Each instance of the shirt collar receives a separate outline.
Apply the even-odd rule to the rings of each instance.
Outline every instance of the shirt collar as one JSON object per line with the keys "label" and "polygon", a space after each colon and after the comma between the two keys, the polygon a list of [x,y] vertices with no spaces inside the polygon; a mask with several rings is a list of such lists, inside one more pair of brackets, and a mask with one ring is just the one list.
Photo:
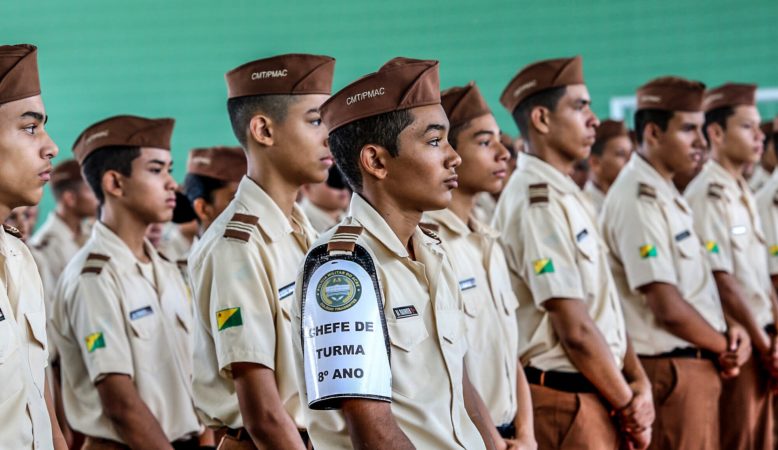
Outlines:
{"label": "shirt collar", "polygon": [[644,157],[637,153],[635,153],[630,159],[628,164],[634,167],[635,171],[639,174],[655,188],[660,195],[670,200],[680,196],[672,181],[665,179]]}
{"label": "shirt collar", "polygon": [[711,159],[706,162],[706,169],[709,170],[714,177],[716,181],[728,186],[736,191],[743,191],[748,190],[747,184],[742,176],[734,177],[716,161]]}
{"label": "shirt collar", "polygon": [[[101,221],[97,221],[94,225],[92,231],[92,237],[98,244],[97,250],[110,256],[112,261],[116,261],[121,267],[135,266],[139,261],[124,241]],[[144,239],[144,250],[155,265],[159,257],[158,253],[151,243],[146,239]]]}
{"label": "shirt collar", "polygon": [[[269,239],[274,242],[286,235],[290,234],[293,230],[288,218],[284,214],[272,198],[255,182],[247,176],[244,176],[239,185],[235,197],[235,201],[239,204],[243,206],[248,213],[259,218],[258,226]],[[292,218],[302,225],[309,226],[308,221],[297,204],[293,205]]]}
{"label": "shirt collar", "polygon": [[536,156],[524,153],[520,153],[518,158],[517,169],[533,173],[546,181],[557,190],[563,193],[575,193],[580,192],[580,189],[570,177]]}

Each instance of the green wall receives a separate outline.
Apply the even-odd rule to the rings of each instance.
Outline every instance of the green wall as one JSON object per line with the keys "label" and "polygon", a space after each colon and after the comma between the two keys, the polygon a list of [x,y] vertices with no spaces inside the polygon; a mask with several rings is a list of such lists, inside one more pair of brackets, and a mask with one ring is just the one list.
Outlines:
{"label": "green wall", "polygon": [[[396,55],[440,59],[443,87],[477,80],[505,130],[515,135],[515,127],[497,101],[502,88],[520,67],[537,59],[583,54],[586,77],[598,115],[607,117],[609,97],[632,94],[638,85],[656,75],[675,74],[700,79],[712,86],[729,80],[756,82],[763,86],[778,86],[778,2],[772,0],[733,2],[729,0],[592,1],[406,0],[382,1],[277,1],[133,0],[121,3],[109,0],[14,2],[0,2],[0,43],[32,43],[38,45],[43,97],[51,118],[47,128],[61,148],[59,159],[70,156],[71,143],[84,127],[111,114],[128,113],[155,117],[172,116],[178,120],[173,140],[177,179],[183,179],[186,152],[192,147],[235,143],[226,114],[224,72],[246,61],[279,53],[303,52],[327,54],[336,57],[335,89],[376,68]],[[763,114],[778,114],[778,102],[762,106]],[[43,213],[52,207],[48,191],[41,208]]]}

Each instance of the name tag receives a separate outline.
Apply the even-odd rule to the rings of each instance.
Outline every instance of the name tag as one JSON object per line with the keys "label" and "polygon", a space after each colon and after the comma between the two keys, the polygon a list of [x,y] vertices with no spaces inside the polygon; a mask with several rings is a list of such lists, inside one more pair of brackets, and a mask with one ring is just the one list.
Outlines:
{"label": "name tag", "polygon": [[459,287],[461,291],[465,291],[476,287],[476,282],[475,278],[467,278],[469,279],[460,280],[459,283]]}
{"label": "name tag", "polygon": [[739,226],[732,227],[731,231],[733,235],[740,235],[745,234],[747,230],[746,226],[741,225]]}
{"label": "name tag", "polygon": [[418,313],[414,305],[409,305],[407,306],[393,308],[394,316],[395,314],[396,319],[400,319],[409,317],[418,316]]}
{"label": "name tag", "polygon": [[675,238],[676,241],[681,241],[691,236],[691,234],[689,230],[684,230],[684,231],[676,235]]}
{"label": "name tag", "polygon": [[151,306],[149,305],[144,307],[134,310],[130,312],[130,320],[132,320],[133,321],[147,316],[153,314],[153,310]]}
{"label": "name tag", "polygon": [[581,241],[588,236],[588,230],[586,229],[581,230],[576,236],[577,243]]}
{"label": "name tag", "polygon": [[290,296],[294,293],[295,283],[296,282],[293,282],[279,289],[279,299],[282,300]]}

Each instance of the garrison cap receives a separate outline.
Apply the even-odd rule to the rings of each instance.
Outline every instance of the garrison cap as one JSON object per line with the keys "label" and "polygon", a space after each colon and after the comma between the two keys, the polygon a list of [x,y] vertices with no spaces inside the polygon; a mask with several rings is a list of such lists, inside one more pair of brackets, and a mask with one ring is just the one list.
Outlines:
{"label": "garrison cap", "polygon": [[705,86],[702,82],[688,80],[680,77],[670,76],[665,76],[650,81],[637,89],[637,110],[652,109],[670,111],[682,111],[697,112],[703,110],[703,98],[705,91]]}
{"label": "garrison cap", "polygon": [[244,150],[240,147],[231,147],[221,146],[219,147],[197,148],[190,151],[187,163],[187,173],[211,178],[227,182],[239,182],[247,172],[247,160]]}
{"label": "garrison cap", "polygon": [[68,159],[61,162],[54,167],[51,173],[50,183],[54,189],[58,188],[60,185],[75,181],[83,181],[80,167],[77,161],[73,159]]}
{"label": "garrison cap", "polygon": [[527,98],[542,91],[558,87],[584,83],[582,61],[581,55],[570,58],[562,58],[539,61],[525,67],[517,73],[504,90],[500,98],[500,102],[511,114]]}
{"label": "garrison cap", "polygon": [[335,61],[333,57],[307,54],[284,54],[249,62],[233,69],[225,74],[229,99],[246,96],[269,95],[331,94]]}
{"label": "garrison cap", "polygon": [[100,148],[112,146],[131,146],[157,148],[167,150],[171,150],[171,138],[175,121],[170,118],[151,119],[137,116],[121,115],[108,118],[91,125],[78,136],[73,147],[73,152],[78,162],[82,165],[86,158]]}
{"label": "garrison cap", "polygon": [[484,99],[475,83],[472,81],[465,86],[461,87],[453,87],[441,92],[441,103],[448,117],[452,129],[464,124],[473,119],[484,115],[491,114],[491,110]]}
{"label": "garrison cap", "polygon": [[728,83],[706,91],[703,101],[704,112],[708,112],[722,107],[753,106],[756,104],[756,92],[757,86],[753,84]]}
{"label": "garrison cap", "polygon": [[376,72],[367,75],[355,81],[342,89],[325,102],[320,109],[323,121],[331,132],[344,125],[364,118],[394,111],[435,104],[440,104],[439,77],[439,62],[434,60],[422,60],[398,57],[387,62]]}
{"label": "garrison cap", "polygon": [[625,136],[629,137],[629,131],[626,127],[623,121],[607,119],[607,120],[602,121],[596,130],[595,140],[598,142],[604,142],[614,137],[621,136]]}
{"label": "garrison cap", "polygon": [[6,103],[38,95],[41,93],[37,61],[37,47],[29,44],[21,44],[17,45],[6,45],[0,46],[0,104]]}

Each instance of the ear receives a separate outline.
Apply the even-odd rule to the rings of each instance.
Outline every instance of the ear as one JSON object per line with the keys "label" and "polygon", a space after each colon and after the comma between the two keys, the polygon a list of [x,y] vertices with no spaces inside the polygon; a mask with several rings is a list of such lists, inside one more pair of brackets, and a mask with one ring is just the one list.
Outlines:
{"label": "ear", "polygon": [[715,144],[720,145],[723,141],[725,132],[721,125],[715,122],[708,124],[706,130],[709,144]]}
{"label": "ear", "polygon": [[360,167],[366,176],[370,176],[379,180],[385,179],[388,173],[386,164],[387,159],[391,157],[389,153],[384,147],[372,144],[368,144],[363,147],[360,153]]}
{"label": "ear", "polygon": [[549,123],[550,125],[550,111],[546,108],[541,106],[537,106],[531,110],[530,115],[530,123],[532,127],[536,129],[537,132],[544,135],[550,133]]}
{"label": "ear", "polygon": [[273,145],[273,120],[263,114],[257,114],[252,117],[249,124],[249,134],[252,139],[261,145],[268,147]]}
{"label": "ear", "polygon": [[659,146],[659,142],[661,138],[664,133],[661,129],[657,124],[652,122],[648,122],[644,127],[643,136],[643,141],[648,147],[652,148],[656,148]]}
{"label": "ear", "polygon": [[59,202],[63,204],[66,208],[70,209],[74,207],[76,203],[76,194],[72,190],[68,190],[63,192],[59,200]]}
{"label": "ear", "polygon": [[192,206],[195,213],[201,223],[206,222],[212,222],[212,209],[210,205],[202,198],[196,198],[193,203]]}
{"label": "ear", "polygon": [[104,173],[101,181],[101,185],[105,198],[111,197],[115,197],[119,198],[124,196],[124,176],[118,172],[113,170],[109,170]]}

